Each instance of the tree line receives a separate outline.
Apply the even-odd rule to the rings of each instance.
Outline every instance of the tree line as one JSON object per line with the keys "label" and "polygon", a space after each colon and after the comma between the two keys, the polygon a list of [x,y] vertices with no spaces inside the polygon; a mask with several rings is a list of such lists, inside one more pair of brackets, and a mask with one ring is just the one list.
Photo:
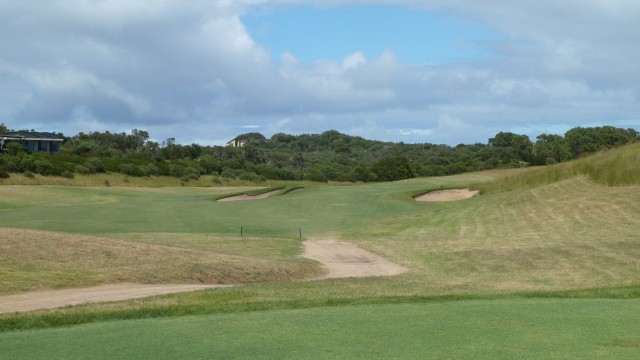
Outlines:
{"label": "tree line", "polygon": [[[89,174],[105,172],[116,172],[131,176],[173,176],[189,182],[203,175],[213,175],[215,181],[235,179],[257,182],[268,180],[295,180],[361,182],[391,181],[424,176],[440,176],[482,170],[552,164],[573,159],[602,150],[640,140],[637,130],[604,126],[588,128],[575,127],[563,135],[541,134],[533,142],[528,136],[507,132],[500,132],[483,144],[479,143],[468,145],[411,144],[376,141],[343,134],[333,130],[317,134],[292,135],[279,133],[267,138],[259,133],[246,133],[237,137],[245,142],[244,147],[188,145],[177,144],[172,137],[159,143],[151,140],[147,131],[135,129],[128,133],[94,132],[65,137],[61,152],[54,155],[42,153],[29,154],[20,146],[10,146],[0,157],[0,175],[6,176],[10,173],[24,173],[31,177],[35,174],[72,177],[76,174]],[[4,124],[0,124],[0,134],[9,131]]]}

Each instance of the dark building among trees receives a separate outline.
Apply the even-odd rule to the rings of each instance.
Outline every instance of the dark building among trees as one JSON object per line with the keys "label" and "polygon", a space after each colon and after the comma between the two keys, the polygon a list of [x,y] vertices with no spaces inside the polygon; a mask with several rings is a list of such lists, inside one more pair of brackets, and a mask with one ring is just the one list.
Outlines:
{"label": "dark building among trees", "polygon": [[27,153],[46,153],[55,154],[60,152],[61,146],[64,140],[61,136],[52,133],[40,132],[8,132],[0,135],[0,151],[4,152],[12,146],[11,143],[21,144]]}

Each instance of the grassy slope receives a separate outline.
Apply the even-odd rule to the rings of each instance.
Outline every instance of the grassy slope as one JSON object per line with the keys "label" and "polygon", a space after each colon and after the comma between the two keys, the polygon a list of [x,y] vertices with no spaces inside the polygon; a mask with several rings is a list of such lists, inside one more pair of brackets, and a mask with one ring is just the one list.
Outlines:
{"label": "grassy slope", "polygon": [[501,179],[492,183],[486,183],[475,185],[484,193],[494,193],[539,186],[579,176],[585,176],[595,183],[612,186],[635,186],[640,185],[640,143],[635,143],[577,160],[559,164]]}
{"label": "grassy slope", "polygon": [[[210,247],[167,246],[154,244],[132,243],[98,237],[51,232],[3,228],[3,239],[0,243],[0,294],[30,290],[86,286],[104,283],[125,282],[150,283],[220,283],[224,284],[295,280],[320,273],[319,269],[311,263],[294,261],[281,254],[261,251],[260,239],[244,242],[242,254],[219,253]],[[233,242],[235,239],[207,239],[209,244],[217,244],[221,241]],[[288,246],[297,249],[297,244],[290,241]]]}
{"label": "grassy slope", "polygon": [[12,359],[79,358],[104,359],[120,358],[133,359],[267,358],[272,359],[338,358],[342,359],[401,358],[520,359],[580,358],[587,359],[636,358],[640,349],[640,300],[607,300],[508,299],[489,301],[462,301],[413,304],[348,306],[257,312],[91,324],[76,327],[0,334],[0,353]]}

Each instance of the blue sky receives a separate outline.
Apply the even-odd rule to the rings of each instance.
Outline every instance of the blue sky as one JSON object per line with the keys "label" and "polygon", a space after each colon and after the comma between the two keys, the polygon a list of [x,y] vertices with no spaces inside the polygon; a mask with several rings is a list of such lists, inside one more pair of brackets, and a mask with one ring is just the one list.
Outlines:
{"label": "blue sky", "polygon": [[332,129],[364,138],[412,143],[485,143],[499,131],[513,131],[534,137],[541,133],[559,133],[576,126],[610,125],[640,129],[640,33],[637,24],[640,14],[639,0],[480,0],[160,0],[66,0],[32,1],[0,0],[0,107],[0,121],[12,128],[30,128],[73,135],[79,132],[147,130],[158,142],[173,136],[178,143],[223,144],[242,132],[257,131],[269,136],[279,132],[295,134],[318,133]]}
{"label": "blue sky", "polygon": [[257,8],[249,10],[242,20],[255,41],[267,48],[276,62],[284,52],[292,53],[303,63],[307,64],[321,60],[341,61],[345,56],[361,51],[368,58],[379,56],[386,50],[391,50],[403,61],[411,65],[442,64],[469,61],[479,61],[496,56],[488,46],[490,42],[502,39],[502,35],[485,26],[448,14],[422,12],[400,7],[375,5],[371,6],[322,7],[301,6],[274,10]]}

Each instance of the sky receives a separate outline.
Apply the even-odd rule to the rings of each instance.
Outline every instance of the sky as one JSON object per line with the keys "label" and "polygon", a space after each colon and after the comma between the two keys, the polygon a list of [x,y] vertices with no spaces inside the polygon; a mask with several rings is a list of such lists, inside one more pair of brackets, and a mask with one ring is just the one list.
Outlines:
{"label": "sky", "polygon": [[299,134],[333,130],[370,139],[416,143],[458,144],[483,143],[502,130],[532,136],[544,133],[562,134],[571,127],[609,125],[640,130],[640,31],[636,31],[640,8],[638,0],[477,0],[320,0],[52,0],[44,1],[0,0],[0,121],[14,129],[60,132],[70,136],[79,132],[147,130],[157,142],[171,137],[184,144],[221,145],[241,133],[258,131],[268,137],[279,132]]}

